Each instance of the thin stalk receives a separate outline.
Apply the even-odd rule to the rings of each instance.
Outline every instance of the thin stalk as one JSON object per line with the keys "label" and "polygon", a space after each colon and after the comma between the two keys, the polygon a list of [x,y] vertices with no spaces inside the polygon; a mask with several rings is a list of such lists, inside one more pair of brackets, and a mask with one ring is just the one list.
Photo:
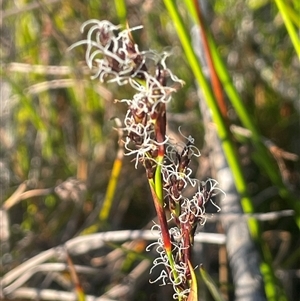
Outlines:
{"label": "thin stalk", "polygon": [[[196,12],[196,20],[198,21],[201,31],[201,36],[203,43],[203,48],[205,53],[207,64],[209,68],[210,73],[210,77],[214,95],[217,102],[220,110],[225,121],[227,118],[227,108],[224,97],[222,88],[221,83],[216,71],[212,57],[209,45],[207,33],[208,31],[206,27],[206,25],[202,16],[198,0],[193,0],[194,5],[192,9]],[[187,1],[185,2],[189,2],[191,1]]]}
{"label": "thin stalk", "polygon": [[102,222],[108,221],[107,220],[111,211],[113,200],[116,190],[116,188],[120,174],[122,168],[123,160],[123,148],[119,148],[117,156],[114,162],[110,178],[103,205],[102,209],[99,214],[99,220]]}
{"label": "thin stalk", "polygon": [[[161,229],[161,233],[163,241],[165,252],[168,258],[168,261],[170,265],[174,279],[178,279],[178,274],[175,268],[175,262],[172,253],[172,248],[170,236],[166,217],[163,204],[163,200],[159,198],[156,189],[162,190],[162,186],[160,187],[152,182],[154,181],[150,179],[149,180],[149,184],[153,199],[159,223]],[[156,170],[157,174],[158,170]],[[181,301],[181,299],[178,300]],[[160,194],[163,192],[159,193]]]}
{"label": "thin stalk", "polygon": [[189,260],[188,262],[188,266],[191,274],[191,279],[190,284],[191,290],[187,301],[198,301],[198,292],[197,279],[193,267]]}
{"label": "thin stalk", "polygon": [[161,206],[163,206],[163,194],[162,183],[161,166],[163,162],[164,156],[158,156],[157,161],[157,165],[155,175],[155,191],[158,198]]}
{"label": "thin stalk", "polygon": [[116,12],[120,22],[122,25],[126,25],[127,12],[126,3],[124,0],[115,0],[115,6]]}
{"label": "thin stalk", "polygon": [[69,254],[67,252],[66,256],[70,274],[72,281],[74,285],[77,298],[78,301],[86,301],[86,296],[85,294],[79,278],[76,270],[72,260]]}
{"label": "thin stalk", "polygon": [[292,21],[289,16],[289,11],[287,6],[286,1],[279,0],[275,0],[276,3],[279,11],[282,17],[289,35],[293,44],[293,45],[298,56],[299,59],[300,57],[300,42],[299,37],[293,25]]}
{"label": "thin stalk", "polygon": [[[85,229],[81,233],[81,235],[91,234],[96,232],[107,222],[112,206],[119,178],[122,168],[123,163],[124,151],[123,145],[121,141],[122,133],[119,129],[119,145],[116,157],[114,161],[108,185],[104,199],[102,208],[99,213],[98,217],[98,221],[94,224]],[[121,123],[117,120],[116,121],[118,126],[120,127]]]}

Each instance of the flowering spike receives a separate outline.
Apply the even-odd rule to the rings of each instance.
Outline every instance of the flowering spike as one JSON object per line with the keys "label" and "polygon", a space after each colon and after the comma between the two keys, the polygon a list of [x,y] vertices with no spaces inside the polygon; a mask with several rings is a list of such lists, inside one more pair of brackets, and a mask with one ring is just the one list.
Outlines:
{"label": "flowering spike", "polygon": [[[167,67],[166,60],[170,53],[164,52],[160,54],[153,51],[140,51],[132,36],[132,30],[140,30],[141,26],[121,30],[120,26],[114,25],[108,21],[99,21],[94,19],[84,23],[81,28],[82,33],[88,27],[86,39],[75,43],[71,48],[83,45],[87,46],[85,56],[87,65],[93,72],[92,78],[97,78],[101,81],[114,82],[121,86],[127,84],[131,86],[135,93],[132,99],[124,99],[119,102],[126,104],[128,109],[124,119],[123,131],[126,135],[124,139],[124,145],[127,155],[135,155],[135,168],[141,163],[145,169],[159,222],[152,227],[158,228],[161,236],[158,241],[148,246],[147,251],[153,246],[158,254],[150,271],[162,264],[165,268],[154,282],[160,281],[164,284],[172,284],[174,291],[173,298],[182,301],[195,301],[197,296],[195,276],[191,262],[191,252],[196,228],[198,224],[204,224],[206,219],[205,207],[210,201],[219,212],[220,208],[212,200],[216,193],[221,191],[217,186],[217,182],[211,179],[205,182],[200,181],[191,177],[192,171],[189,166],[193,156],[200,157],[200,152],[194,144],[194,139],[190,136],[184,136],[179,127],[179,132],[187,142],[183,144],[177,143],[173,144],[166,133],[167,118],[166,107],[172,98],[172,93],[178,89],[174,86],[183,85],[183,81],[177,78]],[[175,227],[168,228],[167,208],[169,208]],[[188,187],[195,191],[191,198],[184,194]],[[173,86],[167,84],[170,80]]]}

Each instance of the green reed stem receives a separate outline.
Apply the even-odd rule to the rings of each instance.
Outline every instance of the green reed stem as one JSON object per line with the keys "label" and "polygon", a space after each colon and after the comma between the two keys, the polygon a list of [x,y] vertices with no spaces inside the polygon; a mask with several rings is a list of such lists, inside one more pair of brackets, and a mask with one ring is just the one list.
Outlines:
{"label": "green reed stem", "polygon": [[[299,59],[300,57],[300,43],[299,36],[296,30],[290,17],[288,3],[287,5],[287,1],[279,0],[275,0],[276,3],[279,11],[282,17],[287,30],[292,42],[296,52],[298,56]],[[299,23],[299,15],[298,17],[298,25]]]}

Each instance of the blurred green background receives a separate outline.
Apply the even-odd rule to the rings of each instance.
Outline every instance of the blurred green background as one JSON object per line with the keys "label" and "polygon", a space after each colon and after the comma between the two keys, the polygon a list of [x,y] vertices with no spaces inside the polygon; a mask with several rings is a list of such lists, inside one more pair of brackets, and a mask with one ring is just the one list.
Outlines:
{"label": "blurred green background", "polygon": [[[84,37],[80,32],[80,25],[88,19],[106,19],[115,24],[120,24],[120,16],[113,1],[89,0],[16,1],[2,0],[1,30],[0,169],[1,201],[9,216],[9,238],[2,246],[2,275],[39,252],[63,243],[74,236],[99,230],[141,229],[149,224],[156,217],[143,168],[135,169],[130,157],[125,156],[113,195],[111,209],[107,217],[99,223],[99,218],[118,151],[118,138],[114,117],[122,118],[126,112],[126,106],[114,103],[115,99],[129,98],[133,92],[127,87],[121,87],[92,80],[84,62],[84,47],[78,47],[68,52],[68,47]],[[300,197],[299,161],[296,157],[300,154],[300,112],[299,93],[300,63],[275,2],[266,0],[228,1],[215,0],[210,3],[209,25],[221,55],[251,118],[258,127],[261,133],[278,147],[274,162],[291,194]],[[195,79],[184,54],[173,23],[162,1],[127,0],[126,4],[128,26],[143,25],[144,29],[134,32],[134,37],[141,50],[154,49],[158,51],[171,50],[173,54],[167,61],[170,69],[187,84],[177,93],[168,109],[171,132],[182,126],[183,132],[194,136],[202,155],[198,162],[193,162],[197,176],[205,178],[211,176],[204,140],[204,126],[199,109]],[[273,266],[279,276],[282,270],[290,271],[292,282],[283,284],[291,300],[296,300],[300,266],[299,231],[293,217],[273,221],[262,223],[262,233],[270,245],[274,258],[279,254],[281,259]],[[278,193],[277,189],[252,158],[253,146],[245,139],[236,144],[256,213],[292,209]],[[287,1],[290,8],[290,18],[299,31],[299,2]],[[11,205],[5,202],[23,183],[32,194],[25,194]],[[187,28],[192,28],[193,22],[183,2],[177,0],[177,6]],[[228,118],[232,124],[241,125],[232,106],[228,102]],[[212,275],[219,274],[216,266],[211,271]],[[137,300],[151,300],[141,294]],[[284,151],[291,153],[282,157]]]}

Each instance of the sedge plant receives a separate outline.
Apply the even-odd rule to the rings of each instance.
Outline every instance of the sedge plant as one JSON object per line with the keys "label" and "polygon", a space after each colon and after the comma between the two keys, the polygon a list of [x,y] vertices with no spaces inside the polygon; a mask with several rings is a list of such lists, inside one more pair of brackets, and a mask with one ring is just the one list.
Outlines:
{"label": "sedge plant", "polygon": [[[134,93],[133,98],[118,100],[126,105],[127,111],[123,121],[122,130],[125,134],[123,141],[126,154],[134,157],[135,167],[140,164],[144,166],[157,216],[158,223],[154,224],[153,228],[159,230],[160,238],[146,249],[154,248],[158,254],[150,271],[159,266],[163,267],[159,276],[151,281],[172,285],[174,290],[173,299],[181,301],[190,300],[198,300],[195,267],[191,261],[191,254],[194,237],[197,225],[206,222],[206,205],[211,202],[219,212],[220,208],[213,201],[213,197],[221,190],[217,187],[218,183],[212,179],[202,181],[192,178],[193,171],[190,167],[190,163],[193,156],[200,157],[200,152],[194,144],[194,139],[190,136],[186,137],[179,131],[185,142],[181,143],[172,140],[166,133],[167,121],[167,105],[172,99],[173,94],[184,84],[167,66],[166,62],[169,52],[158,53],[152,50],[140,51],[132,36],[132,31],[142,27],[127,28],[123,29],[107,21],[89,20],[82,25],[81,32],[87,32],[86,39],[77,42],[71,48],[84,45],[86,47],[85,58],[87,64],[93,74],[92,78],[109,83],[116,83],[120,86],[127,85],[132,87]],[[191,196],[187,194],[187,190],[193,190]]]}

